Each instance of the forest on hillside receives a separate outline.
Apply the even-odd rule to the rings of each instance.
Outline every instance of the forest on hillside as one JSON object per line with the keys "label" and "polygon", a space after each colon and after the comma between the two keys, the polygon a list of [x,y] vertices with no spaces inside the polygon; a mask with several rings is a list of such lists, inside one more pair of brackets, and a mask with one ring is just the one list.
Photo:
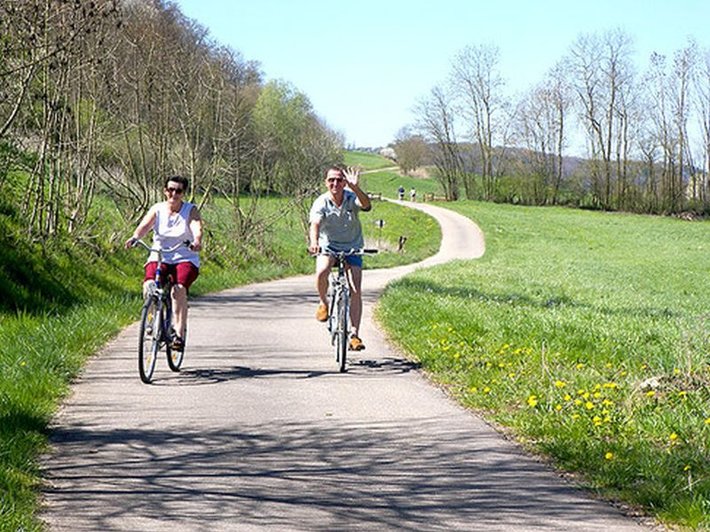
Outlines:
{"label": "forest on hillside", "polygon": [[265,82],[256,62],[212,40],[207,29],[183,15],[176,4],[165,0],[6,0],[0,3],[0,197],[3,213],[19,221],[30,240],[43,242],[62,234],[89,241],[92,237],[91,211],[100,202],[108,202],[121,223],[132,223],[158,198],[165,177],[180,174],[191,179],[193,198],[202,205],[217,195],[231,203],[238,239],[249,235],[255,216],[254,201],[242,202],[245,193],[253,198],[272,193],[287,195],[297,201],[307,198],[320,183],[319,174],[324,165],[341,159],[342,139],[319,119],[307,97],[287,82]]}

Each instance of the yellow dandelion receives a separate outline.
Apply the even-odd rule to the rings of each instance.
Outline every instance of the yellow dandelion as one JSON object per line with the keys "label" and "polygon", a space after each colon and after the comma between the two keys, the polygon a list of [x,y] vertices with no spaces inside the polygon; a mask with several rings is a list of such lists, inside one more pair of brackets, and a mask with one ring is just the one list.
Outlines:
{"label": "yellow dandelion", "polygon": [[564,387],[567,385],[566,382],[559,380],[558,379],[555,383],[555,387],[559,388],[563,388]]}
{"label": "yellow dandelion", "polygon": [[608,383],[604,383],[603,387],[607,389],[615,389],[618,387],[617,383],[613,382],[606,382]]}
{"label": "yellow dandelion", "polygon": [[564,397],[565,402],[566,401],[570,401],[572,398],[570,394],[566,394]]}
{"label": "yellow dandelion", "polygon": [[683,390],[678,392],[678,396],[682,398],[686,398],[687,394],[687,392]]}
{"label": "yellow dandelion", "polygon": [[650,398],[650,397],[654,397],[656,394],[656,392],[652,390],[650,390],[646,392],[646,396]]}
{"label": "yellow dandelion", "polygon": [[707,425],[710,425],[710,417],[709,417],[707,418],[706,418],[704,422],[706,426]]}
{"label": "yellow dandelion", "polygon": [[555,410],[559,412],[560,411],[561,411],[563,407],[561,407],[563,406],[559,404],[555,406]]}
{"label": "yellow dandelion", "polygon": [[614,405],[613,401],[612,401],[608,399],[604,399],[602,402],[603,405],[606,406],[612,406]]}
{"label": "yellow dandelion", "polygon": [[685,471],[686,472],[691,470],[691,466],[689,465],[685,465],[683,469],[683,471]]}
{"label": "yellow dandelion", "polygon": [[612,363],[608,362],[605,365],[605,366],[607,369],[611,369],[613,367]]}
{"label": "yellow dandelion", "polygon": [[595,408],[595,404],[590,401],[587,401],[585,404],[585,408],[589,410],[591,410]]}
{"label": "yellow dandelion", "polygon": [[531,407],[536,407],[538,403],[537,397],[535,395],[531,395],[527,400],[527,404]]}
{"label": "yellow dandelion", "polygon": [[674,368],[673,372],[675,375],[679,375],[681,372],[682,371],[678,368]]}
{"label": "yellow dandelion", "polygon": [[487,394],[491,392],[491,388],[487,386],[485,388],[484,386],[483,392]]}
{"label": "yellow dandelion", "polygon": [[584,363],[579,363],[577,364],[576,365],[576,369],[582,369],[586,366],[585,365]]}
{"label": "yellow dandelion", "polygon": [[607,452],[604,457],[605,457],[606,460],[612,460],[614,458],[614,454],[611,452]]}
{"label": "yellow dandelion", "polygon": [[580,418],[580,415],[575,413],[571,415],[571,418],[574,420],[576,420]]}
{"label": "yellow dandelion", "polygon": [[670,434],[669,438],[671,442],[674,442],[678,440],[678,436],[677,433],[674,432]]}
{"label": "yellow dandelion", "polygon": [[477,393],[478,390],[477,387],[473,386],[469,388],[469,392],[474,394]]}

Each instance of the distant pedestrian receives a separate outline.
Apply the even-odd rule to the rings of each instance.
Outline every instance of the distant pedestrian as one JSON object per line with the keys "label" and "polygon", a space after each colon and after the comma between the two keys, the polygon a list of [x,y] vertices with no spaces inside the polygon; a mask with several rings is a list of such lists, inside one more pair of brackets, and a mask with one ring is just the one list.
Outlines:
{"label": "distant pedestrian", "polygon": [[398,189],[398,199],[401,201],[403,201],[405,192],[405,189],[401,184]]}
{"label": "distant pedestrian", "polygon": [[410,200],[413,202],[417,201],[416,200],[416,192],[415,188],[412,188],[410,192]]}

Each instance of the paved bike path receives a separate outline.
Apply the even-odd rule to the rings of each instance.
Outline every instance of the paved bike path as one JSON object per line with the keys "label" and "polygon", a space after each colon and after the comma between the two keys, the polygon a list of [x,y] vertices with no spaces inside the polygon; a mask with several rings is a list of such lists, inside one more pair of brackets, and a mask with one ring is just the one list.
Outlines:
{"label": "paved bike path", "polygon": [[456,405],[386,343],[371,321],[372,304],[388,281],[420,267],[459,258],[476,258],[483,253],[483,237],[476,226],[460,215],[430,205],[412,205],[438,218],[444,238],[438,254],[419,265],[365,272],[365,314],[362,334],[368,349],[352,354],[347,374],[338,373],[324,326],[312,318],[317,300],[311,275],[232,289],[191,301],[189,348],[182,373],[171,373],[164,360],[159,360],[154,385],[142,385],[136,372],[136,324],[128,328],[90,362],[54,422],[51,454],[43,461],[46,483],[43,518],[54,531],[101,530],[413,530],[593,530],[637,531],[646,529],[608,504],[591,498],[524,453],[473,414]]}

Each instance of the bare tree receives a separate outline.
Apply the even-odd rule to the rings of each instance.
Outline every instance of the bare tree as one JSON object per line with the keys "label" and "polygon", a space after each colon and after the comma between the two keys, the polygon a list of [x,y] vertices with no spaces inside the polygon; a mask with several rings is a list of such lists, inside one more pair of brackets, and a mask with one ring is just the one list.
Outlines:
{"label": "bare tree", "polygon": [[[691,43],[686,47],[676,51],[674,55],[673,66],[673,83],[669,86],[671,87],[673,122],[678,142],[677,146],[678,168],[674,190],[678,190],[673,207],[674,212],[684,209],[686,197],[685,177],[687,169],[692,171],[692,160],[688,138],[688,125],[690,109],[690,93],[692,72],[695,58],[695,46]],[[691,194],[695,197],[695,187],[692,187]]]}
{"label": "bare tree", "polygon": [[614,175],[612,162],[615,158],[619,162],[620,152],[616,147],[627,126],[625,122],[629,115],[622,110],[623,102],[630,100],[629,92],[632,86],[633,73],[630,62],[631,40],[623,31],[617,30],[607,32],[600,36],[594,34],[580,36],[571,47],[569,61],[572,74],[571,81],[580,103],[582,119],[587,131],[592,160],[593,182],[594,192],[603,208],[613,208],[614,204],[612,195]]}
{"label": "bare tree", "polygon": [[703,177],[702,184],[698,188],[699,198],[705,206],[708,201],[708,173],[710,170],[710,49],[706,49],[698,53],[699,59],[695,73],[694,80],[694,87],[695,103],[701,135]]}
{"label": "bare tree", "polygon": [[469,124],[472,138],[477,145],[484,188],[484,198],[492,199],[495,193],[494,142],[496,133],[504,124],[495,122],[506,104],[503,92],[504,82],[499,71],[500,54],[497,46],[489,45],[467,46],[456,57],[453,64],[452,82],[463,106],[463,115]]}
{"label": "bare tree", "polygon": [[463,179],[467,197],[473,197],[474,191],[474,181],[465,178],[464,166],[456,136],[454,124],[455,119],[450,96],[440,87],[434,87],[427,98],[421,100],[416,107],[417,122],[416,127],[425,139],[432,144],[432,159],[437,170],[436,175],[448,200],[455,200],[459,198],[459,184]]}
{"label": "bare tree", "polygon": [[563,160],[566,141],[566,125],[568,112],[572,104],[562,65],[557,65],[548,75],[546,79],[526,95],[520,102],[516,114],[520,139],[528,151],[528,160],[518,168],[520,172],[525,172],[530,180],[533,196],[532,201],[536,203],[557,203],[563,178]]}

